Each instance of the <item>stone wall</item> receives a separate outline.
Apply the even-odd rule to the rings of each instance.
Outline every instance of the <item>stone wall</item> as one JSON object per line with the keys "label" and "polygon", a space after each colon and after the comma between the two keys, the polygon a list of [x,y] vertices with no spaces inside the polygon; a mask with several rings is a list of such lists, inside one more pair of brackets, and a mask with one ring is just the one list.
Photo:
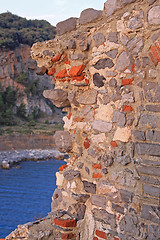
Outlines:
{"label": "stone wall", "polygon": [[[69,115],[64,117],[64,132],[57,132],[55,136],[56,145],[60,150],[69,152],[69,158],[66,165],[62,166],[57,174],[57,187],[52,198],[52,230],[45,239],[63,239],[98,240],[102,239],[115,240],[160,240],[160,78],[160,0],[108,0],[104,5],[104,11],[97,11],[93,9],[87,9],[82,12],[79,19],[71,18],[57,24],[57,36],[54,40],[35,44],[32,48],[32,56],[37,62],[40,67],[47,67],[49,76],[52,74],[56,89],[44,91],[44,96],[52,100],[55,105],[63,108]],[[55,54],[52,59],[50,53]]]}

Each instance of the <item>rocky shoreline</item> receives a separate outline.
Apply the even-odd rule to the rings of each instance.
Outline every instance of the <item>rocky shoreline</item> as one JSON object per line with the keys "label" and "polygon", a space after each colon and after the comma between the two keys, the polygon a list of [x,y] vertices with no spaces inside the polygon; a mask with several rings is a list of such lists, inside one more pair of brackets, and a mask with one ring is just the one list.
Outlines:
{"label": "rocky shoreline", "polygon": [[27,161],[31,160],[33,161],[46,160],[53,158],[60,160],[63,160],[66,156],[67,158],[67,154],[59,152],[57,149],[32,149],[29,150],[22,150],[4,151],[0,151],[0,168],[6,169],[10,169],[12,166],[17,165],[21,162],[23,161]]}

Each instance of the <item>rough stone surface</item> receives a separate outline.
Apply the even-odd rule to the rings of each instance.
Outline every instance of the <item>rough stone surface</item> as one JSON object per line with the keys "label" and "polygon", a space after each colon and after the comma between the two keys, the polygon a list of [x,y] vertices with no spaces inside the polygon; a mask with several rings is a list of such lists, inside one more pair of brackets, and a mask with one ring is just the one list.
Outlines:
{"label": "rough stone surface", "polygon": [[99,120],[95,120],[92,125],[94,130],[96,130],[100,132],[109,132],[112,128],[112,123]]}
{"label": "rough stone surface", "polygon": [[133,18],[131,18],[127,23],[127,27],[133,30],[135,30],[142,27],[142,21],[135,17]]}
{"label": "rough stone surface", "polygon": [[70,104],[68,100],[68,94],[67,92],[60,89],[54,89],[52,90],[45,90],[43,93],[44,97],[49,99],[56,105],[54,106],[61,107],[66,107],[70,106]]}
{"label": "rough stone surface", "polygon": [[144,131],[139,131],[133,130],[132,132],[134,136],[137,140],[141,140],[144,141],[146,139]]}
{"label": "rough stone surface", "polygon": [[149,130],[148,132],[147,130],[147,137],[146,135],[147,140],[155,142],[160,142],[160,131]]}
{"label": "rough stone surface", "polygon": [[90,183],[92,182],[83,181],[84,188],[87,193],[90,193],[95,194],[96,192],[96,184]]}
{"label": "rough stone surface", "polygon": [[158,144],[142,143],[137,143],[136,146],[136,150],[139,155],[145,155],[156,156],[160,156],[160,145]]}
{"label": "rough stone surface", "polygon": [[160,192],[160,188],[154,186],[148,185],[145,184],[144,187],[144,192],[147,196],[148,195],[159,198]]}
{"label": "rough stone surface", "polygon": [[121,71],[126,70],[124,69],[128,67],[130,63],[130,59],[128,54],[126,53],[128,52],[123,51],[119,56],[117,60],[116,69],[119,71]]}
{"label": "rough stone surface", "polygon": [[91,203],[96,206],[104,208],[106,207],[106,198],[104,196],[94,195],[91,197]]}
{"label": "rough stone surface", "polygon": [[90,9],[83,10],[81,13],[80,18],[79,20],[80,24],[87,24],[92,22],[98,19],[102,16],[102,11],[98,11],[93,9],[94,8],[88,8]]}
{"label": "rough stone surface", "polygon": [[118,50],[116,49],[112,49],[114,50],[111,50],[107,52],[106,53],[107,56],[113,59],[115,59],[118,53]]}
{"label": "rough stone surface", "polygon": [[93,76],[93,81],[94,85],[98,87],[99,88],[104,86],[104,84],[105,78],[98,73],[95,73]]}
{"label": "rough stone surface", "polygon": [[103,209],[98,209],[94,208],[92,211],[93,213],[93,217],[94,215],[95,220],[99,221],[105,224],[109,224],[110,225],[114,228],[116,227],[116,220],[115,215],[109,213]]}
{"label": "rough stone surface", "polygon": [[56,29],[57,35],[62,35],[75,29],[76,27],[77,22],[77,18],[70,18],[66,20],[58,23],[56,26]]}
{"label": "rough stone surface", "polygon": [[95,40],[96,45],[99,45],[105,42],[106,40],[103,34],[99,32],[100,33],[98,33],[93,36],[94,42]]}
{"label": "rough stone surface", "polygon": [[157,223],[159,224],[160,222],[160,209],[157,207],[149,205],[143,204],[142,207],[141,218],[143,218],[152,222]]}
{"label": "rough stone surface", "polygon": [[154,7],[153,7],[149,10],[148,15],[148,21],[150,25],[159,25],[160,23],[160,6],[156,6]]}
{"label": "rough stone surface", "polygon": [[125,166],[126,165],[130,163],[131,161],[131,160],[130,156],[126,155],[127,156],[122,156],[118,158],[117,157],[117,162],[120,163],[120,164]]}
{"label": "rough stone surface", "polygon": [[156,115],[145,114],[140,117],[139,125],[144,127],[159,128],[160,117]]}
{"label": "rough stone surface", "polygon": [[113,138],[113,141],[117,141],[118,140],[122,142],[128,142],[131,136],[131,131],[129,127],[122,128],[118,127]]}
{"label": "rough stone surface", "polygon": [[77,97],[77,101],[81,104],[82,104],[86,105],[91,104],[91,105],[96,103],[97,95],[97,91],[95,90],[89,90],[91,91],[87,91],[83,93],[79,96]]}
{"label": "rough stone surface", "polygon": [[109,68],[109,69],[113,67],[114,65],[113,61],[112,60],[108,58],[103,58],[105,59],[100,59],[94,66],[94,68],[98,70],[101,69]]}
{"label": "rough stone surface", "polygon": [[117,125],[117,126],[121,127],[125,127],[124,126],[126,122],[125,114],[121,112],[117,111],[115,111],[113,115],[113,122],[118,124]]}
{"label": "rough stone surface", "polygon": [[109,0],[105,2],[105,10],[106,16],[111,16],[116,10],[120,5],[119,6],[119,1],[117,0]]}
{"label": "rough stone surface", "polygon": [[118,39],[117,32],[110,32],[108,36],[108,40],[111,42],[118,43]]}
{"label": "rough stone surface", "polygon": [[71,181],[72,180],[80,177],[80,172],[79,171],[69,170],[67,171],[63,174],[65,179],[69,181]]}
{"label": "rough stone surface", "polygon": [[57,131],[54,136],[56,146],[59,151],[64,152],[70,152],[72,148],[72,140],[69,132],[67,131]]}

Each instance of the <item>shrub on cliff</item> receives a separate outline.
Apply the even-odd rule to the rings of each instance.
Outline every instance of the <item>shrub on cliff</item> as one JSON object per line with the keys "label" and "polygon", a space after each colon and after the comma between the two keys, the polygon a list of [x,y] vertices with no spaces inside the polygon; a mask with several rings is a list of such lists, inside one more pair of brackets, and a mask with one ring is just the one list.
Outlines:
{"label": "shrub on cliff", "polygon": [[51,24],[44,20],[28,20],[25,18],[20,17],[9,12],[5,13],[0,14],[0,48],[5,49],[13,49],[17,47],[21,44],[27,44],[31,46],[34,42],[49,40],[54,38],[56,33],[55,27],[51,25]]}

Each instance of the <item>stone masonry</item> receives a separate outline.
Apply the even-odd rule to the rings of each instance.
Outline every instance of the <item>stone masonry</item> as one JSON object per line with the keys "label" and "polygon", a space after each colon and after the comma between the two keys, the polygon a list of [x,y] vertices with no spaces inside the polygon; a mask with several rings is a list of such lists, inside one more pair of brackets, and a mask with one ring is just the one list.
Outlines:
{"label": "stone masonry", "polygon": [[[34,44],[32,48],[32,56],[37,62],[39,67],[45,67],[55,83],[55,89],[45,91],[44,96],[52,100],[57,107],[64,107],[63,111],[69,113],[64,118],[64,132],[55,133],[55,141],[62,152],[69,151],[69,157],[67,164],[61,167],[57,173],[57,187],[52,198],[52,212],[47,216],[52,226],[47,236],[46,229],[41,228],[42,234],[40,238],[40,230],[35,236],[32,231],[32,238],[29,226],[25,234],[24,239],[61,239],[84,240],[100,240],[104,239],[111,240],[160,240],[160,76],[160,0],[109,0],[104,3],[104,11],[99,11],[92,9],[87,9],[82,12],[79,19],[72,18],[57,24],[58,35],[54,40]],[[19,227],[14,236],[20,236],[23,227]],[[45,55],[44,51],[51,52],[55,57]],[[15,239],[12,234],[5,239]]]}

